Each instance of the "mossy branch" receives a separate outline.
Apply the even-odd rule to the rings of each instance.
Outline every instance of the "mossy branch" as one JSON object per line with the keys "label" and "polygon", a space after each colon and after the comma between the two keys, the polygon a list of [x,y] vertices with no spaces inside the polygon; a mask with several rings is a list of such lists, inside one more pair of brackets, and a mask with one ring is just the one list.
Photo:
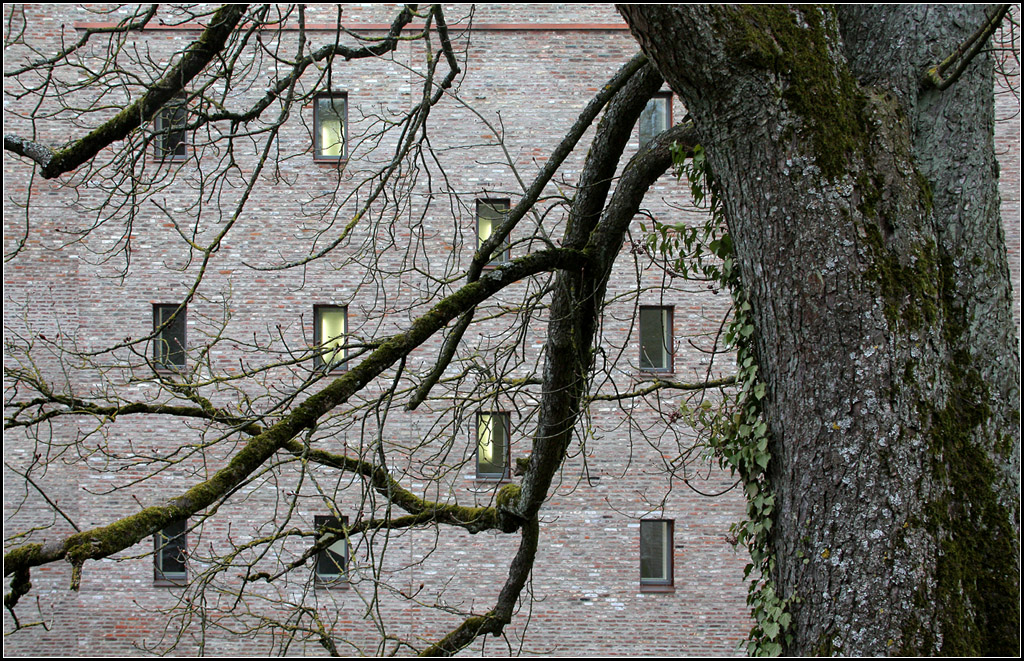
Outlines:
{"label": "mossy branch", "polygon": [[551,482],[563,459],[584,402],[592,361],[592,348],[608,277],[628,229],[648,188],[671,164],[670,145],[656,138],[627,164],[610,200],[608,194],[624,149],[648,100],[661,86],[663,79],[651,65],[646,64],[616,94],[598,125],[592,147],[582,168],[577,194],[570,209],[562,242],[566,247],[583,248],[588,257],[588,267],[584,273],[560,273],[550,307],[550,319],[545,347],[544,396],[534,435],[530,463],[524,474],[521,494],[516,509],[524,520],[536,515],[547,496]]}
{"label": "mossy branch", "polygon": [[643,66],[614,96],[598,126],[596,136],[581,175],[577,196],[573,201],[563,240],[566,247],[583,248],[588,257],[584,272],[563,272],[558,277],[548,330],[543,387],[546,393],[534,435],[533,450],[521,485],[508,485],[499,492],[497,500],[499,514],[518,520],[522,526],[522,540],[494,609],[483,615],[472,615],[437,643],[423,650],[420,656],[452,656],[483,634],[499,635],[511,618],[513,610],[533,566],[539,537],[538,513],[555,473],[561,465],[569,439],[586,397],[586,385],[591,364],[589,358],[608,276],[630,224],[648,188],[672,163],[672,143],[690,137],[693,127],[675,127],[656,138],[628,163],[610,200],[608,195],[615,170],[636,123],[648,100],[664,81],[651,66]]}
{"label": "mossy branch", "polygon": [[190,45],[179,62],[175,65],[140,98],[126,107],[111,119],[78,140],[63,148],[55,150],[17,136],[4,135],[4,149],[29,158],[38,164],[42,178],[51,179],[73,170],[92,159],[104,148],[124,138],[169,102],[197,75],[220,53],[246,11],[248,5],[225,5],[215,12],[207,27],[197,40]]}
{"label": "mossy branch", "polygon": [[260,99],[244,112],[232,112],[224,111],[210,114],[203,119],[208,122],[225,121],[244,123],[259,117],[276,100],[293,88],[295,84],[311,65],[338,57],[347,61],[384,55],[397,47],[402,32],[415,16],[412,6],[406,5],[392,23],[386,36],[374,45],[355,48],[335,43],[324,46],[306,56],[297,59],[288,73],[275,81]]}
{"label": "mossy branch", "polygon": [[[566,135],[555,148],[530,186],[514,208],[510,210],[505,220],[479,248],[467,273],[467,281],[472,282],[479,278],[495,249],[503,243],[517,224],[535,204],[552,178],[600,113],[609,103],[624,85],[638,73],[646,62],[646,57],[638,53],[612,77],[582,111]],[[464,315],[459,324],[448,337],[433,368],[419,386],[407,405],[408,410],[415,410],[427,397],[442,375],[454,356],[463,336],[473,319],[473,309]]]}
{"label": "mossy branch", "polygon": [[356,532],[380,528],[401,528],[430,523],[439,523],[463,528],[472,533],[495,529],[502,529],[497,508],[490,507],[468,507],[455,504],[442,504],[420,498],[405,488],[384,468],[370,462],[308,447],[294,439],[284,444],[283,450],[312,462],[360,475],[365,478],[376,491],[387,498],[393,504],[412,515],[385,522],[377,521],[349,526],[349,532]]}
{"label": "mossy branch", "polygon": [[191,406],[134,402],[121,405],[102,406],[79,398],[51,393],[46,393],[44,397],[37,398],[18,404],[18,412],[33,407],[57,404],[64,408],[48,410],[32,418],[18,420],[16,414],[4,419],[4,429],[34,426],[60,416],[71,415],[89,415],[113,420],[121,416],[143,414],[165,415],[176,417],[202,419],[235,427],[247,434],[255,436],[262,432],[261,427],[247,419],[229,415],[211,406]]}
{"label": "mossy branch", "polygon": [[144,12],[140,6],[141,15],[135,20],[125,20],[114,26],[90,27],[81,30],[82,34],[76,43],[62,49],[53,56],[33,62],[3,74],[5,78],[12,78],[33,70],[53,68],[59,62],[63,61],[87,44],[93,35],[102,34],[116,34],[143,30],[155,16],[159,7],[159,4],[152,4],[145,8]]}
{"label": "mossy branch", "polygon": [[191,488],[182,495],[161,506],[154,506],[112,523],[44,544],[28,544],[17,547],[5,554],[3,572],[7,575],[64,559],[79,567],[84,561],[104,558],[130,547],[174,521],[186,518],[208,507],[229,494],[270,457],[305,429],[312,428],[321,417],[359,391],[391,365],[420,345],[464,311],[493,295],[505,287],[531,275],[557,268],[582,269],[587,261],[579,251],[557,249],[526,255],[490,272],[478,281],[465,286],[442,300],[428,312],[415,321],[407,331],[388,338],[360,364],[299,405],[293,412],[249,441],[229,462],[210,479]]}
{"label": "mossy branch", "polygon": [[617,401],[644,396],[660,390],[678,390],[689,391],[722,388],[736,385],[736,377],[725,377],[720,379],[716,379],[693,383],[687,383],[657,379],[650,385],[629,392],[606,395],[594,395],[587,401]]}
{"label": "mossy branch", "polygon": [[470,644],[479,636],[488,634],[499,636],[510,621],[520,594],[533,568],[539,540],[539,523],[536,517],[524,522],[520,546],[510,566],[509,576],[500,594],[495,608],[483,615],[470,616],[438,642],[422,650],[418,655],[424,657],[444,657],[453,656]]}
{"label": "mossy branch", "polygon": [[[980,27],[938,64],[928,68],[922,76],[921,87],[925,89],[932,88],[942,91],[948,88],[958,80],[976,55],[984,49],[1010,9],[1010,5],[999,5]],[[955,65],[954,69],[946,77],[946,72]]]}

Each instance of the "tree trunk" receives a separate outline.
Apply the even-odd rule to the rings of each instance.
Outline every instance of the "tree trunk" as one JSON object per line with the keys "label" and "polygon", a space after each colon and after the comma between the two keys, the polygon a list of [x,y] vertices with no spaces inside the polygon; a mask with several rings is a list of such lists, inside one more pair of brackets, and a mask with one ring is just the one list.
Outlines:
{"label": "tree trunk", "polygon": [[768,388],[762,410],[770,432],[772,458],[766,474],[777,504],[767,547],[773,557],[770,579],[792,615],[785,653],[1017,655],[1019,647],[1018,513],[1019,509],[1019,367],[1005,245],[1000,222],[993,139],[992,61],[979,54],[954,84],[943,92],[920,84],[925,70],[956,50],[986,20],[986,7],[859,7],[834,11],[828,8],[627,6],[621,8],[643,48],[688,107],[719,186],[745,289],[752,303],[759,373]]}

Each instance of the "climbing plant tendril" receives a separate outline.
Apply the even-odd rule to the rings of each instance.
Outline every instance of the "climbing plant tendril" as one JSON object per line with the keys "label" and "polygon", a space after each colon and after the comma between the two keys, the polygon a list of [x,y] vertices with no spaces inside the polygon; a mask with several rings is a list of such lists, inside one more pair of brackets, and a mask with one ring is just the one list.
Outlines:
{"label": "climbing plant tendril", "polygon": [[683,403],[683,418],[700,433],[710,453],[742,483],[747,502],[747,519],[732,525],[737,544],[745,545],[752,558],[745,571],[745,578],[750,580],[747,601],[755,621],[747,643],[748,655],[777,656],[790,641],[788,605],[797,597],[782,599],[777,595],[772,579],[774,564],[770,541],[775,503],[775,493],[767,472],[771,459],[768,427],[761,414],[767,386],[759,377],[750,304],[743,288],[717,187],[701,147],[697,146],[690,157],[681,147],[673,152],[677,177],[688,181],[695,205],[708,212],[706,223],[696,227],[655,224],[648,236],[648,248],[666,256],[675,271],[685,277],[700,278],[714,282],[730,292],[733,300],[732,318],[724,335],[725,349],[735,351],[737,365],[736,388],[716,406],[706,400],[696,407]]}

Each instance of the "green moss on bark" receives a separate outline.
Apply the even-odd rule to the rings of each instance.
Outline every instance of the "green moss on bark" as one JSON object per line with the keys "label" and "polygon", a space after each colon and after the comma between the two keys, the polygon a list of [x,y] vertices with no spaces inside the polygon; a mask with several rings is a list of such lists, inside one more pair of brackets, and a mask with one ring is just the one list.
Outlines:
{"label": "green moss on bark", "polygon": [[507,484],[500,489],[496,497],[497,508],[501,510],[513,508],[519,499],[521,492],[521,487],[517,484]]}
{"label": "green moss on bark", "polygon": [[939,322],[941,307],[942,275],[938,250],[934,241],[924,241],[901,254],[889,250],[886,246],[879,225],[872,223],[864,223],[864,235],[873,259],[865,275],[880,286],[884,304],[883,311],[891,328],[911,331],[933,326]]}
{"label": "green moss on bark", "polygon": [[812,648],[811,655],[818,657],[830,657],[839,654],[840,650],[837,649],[833,643],[834,635],[830,630],[819,635],[817,642]]}
{"label": "green moss on bark", "polygon": [[938,302],[942,319],[941,336],[951,352],[944,371],[947,388],[943,402],[923,395],[918,403],[919,418],[926,427],[932,484],[937,485],[924,511],[921,525],[938,547],[933,587],[922,587],[915,599],[923,606],[918,612],[937,616],[942,640],[934,640],[926,623],[910,621],[904,629],[904,653],[932,653],[937,645],[941,654],[954,656],[1019,655],[1020,630],[1018,536],[1012,522],[1013,514],[1000,499],[997,492],[1001,481],[997,461],[1008,461],[1012,446],[1004,443],[999,435],[989,444],[993,414],[990,389],[964,345],[967,324],[966,313],[955,301],[955,267],[948,257],[939,258],[935,277],[939,285]]}
{"label": "green moss on bark", "polygon": [[114,522],[107,526],[83,532],[69,538],[65,544],[67,560],[74,565],[80,566],[87,560],[107,557],[140,541],[154,532],[161,529],[171,522],[187,518],[192,512],[183,508],[171,506],[148,507],[136,514]]}
{"label": "green moss on bark", "polygon": [[28,593],[31,589],[30,572],[27,568],[14,571],[10,584],[10,592],[4,596],[4,605],[15,619],[17,621],[14,609],[21,597]]}
{"label": "green moss on bark", "polygon": [[435,644],[421,651],[418,656],[425,657],[453,656],[466,646],[469,642],[486,633],[498,635],[506,622],[496,617],[493,610],[482,616],[470,616],[460,625]]}
{"label": "green moss on bark", "polygon": [[990,420],[989,389],[976,370],[971,367],[967,352],[958,352],[950,369],[951,390],[945,407],[937,407],[928,402],[921,402],[922,416],[931,420],[930,444],[933,478],[947,487],[927,505],[924,526],[941,547],[935,574],[936,584],[933,598],[944,635],[940,650],[943,655],[1017,655],[1019,651],[1019,608],[1018,539],[1011,522],[1011,513],[1000,503],[994,488],[999,482],[999,473],[991,457],[975,436]]}
{"label": "green moss on bark", "polygon": [[862,196],[858,209],[863,216],[862,236],[871,262],[864,275],[879,287],[885,318],[893,333],[903,338],[914,332],[946,348],[939,391],[915,373],[918,366],[908,355],[900,370],[904,391],[918,391],[917,413],[927,442],[929,499],[920,517],[908,523],[914,528],[923,528],[934,547],[934,583],[922,585],[915,596],[913,615],[904,623],[899,647],[902,654],[987,655],[1017,655],[1019,647],[1019,617],[1018,538],[1012,523],[1013,514],[998,497],[1001,482],[998,462],[1007,460],[1012,447],[992,432],[991,394],[968,349],[966,313],[958,297],[957,266],[932,239],[909,240],[907,232],[893,240],[887,216],[899,219],[900,207],[928,215],[932,205],[930,184],[918,174],[912,190],[900,205],[887,197],[881,185],[873,181],[861,186]]}
{"label": "green moss on bark", "polygon": [[830,51],[838,45],[831,42],[839,35],[834,10],[822,7],[794,8],[781,5],[752,5],[727,9],[717,27],[724,37],[728,54],[747,65],[767,71],[778,78],[780,95],[790,109],[803,120],[804,126],[800,129],[813,144],[817,163],[826,177],[837,180],[849,171],[850,156],[863,150],[866,136],[863,119],[863,96],[852,74]]}

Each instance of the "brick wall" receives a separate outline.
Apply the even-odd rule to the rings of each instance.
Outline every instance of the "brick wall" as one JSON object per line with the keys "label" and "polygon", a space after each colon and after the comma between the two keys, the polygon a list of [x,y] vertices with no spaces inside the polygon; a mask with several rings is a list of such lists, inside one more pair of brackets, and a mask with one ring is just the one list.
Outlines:
{"label": "brick wall", "polygon": [[[478,6],[471,36],[455,25],[463,8],[448,15],[457,49],[468,59],[454,97],[437,106],[429,119],[432,152],[407,169],[386,201],[373,206],[327,258],[280,270],[339,237],[366,197],[366,179],[389,158],[401,138],[396,130],[379,135],[380,120],[408,110],[420,98],[423,52],[419,44],[404,44],[393,57],[334,65],[332,86],[348,94],[349,158],[345,168],[314,162],[310,149],[311,104],[268,144],[261,124],[229,154],[213,134],[190,135],[193,159],[171,166],[147,160],[143,172],[157,189],[131,219],[130,261],[115,249],[125,241],[123,217],[98,227],[80,242],[73,234],[107,198],[102,172],[92,172],[77,189],[35,180],[30,233],[20,256],[5,265],[4,322],[39,348],[38,369],[73,392],[94,395],[118,381],[133,400],[172,401],[171,394],[143,378],[150,344],[134,342],[152,331],[152,305],[181,302],[204,268],[203,282],[187,312],[189,363],[197,377],[254,375],[203,390],[215,403],[276,414],[271,402],[301,399],[326,383],[310,380],[310,359],[315,305],[347,305],[349,334],[369,341],[403,329],[437,296],[453,292],[475,249],[475,199],[517,198],[573,122],[593,94],[637,49],[611,6]],[[127,654],[137,647],[206,654],[321,653],[317,643],[266,621],[299,604],[331,630],[341,652],[393,652],[394,636],[423,647],[460,621],[462,614],[492,607],[519,537],[446,530],[400,530],[352,540],[350,582],[344,589],[315,588],[309,567],[251,586],[243,601],[233,598],[245,571],[275,573],[300,557],[312,538],[295,536],[261,548],[255,541],[290,531],[307,532],[331,504],[350,520],[383,514],[385,503],[350,475],[283,457],[247,482],[209,518],[190,521],[189,588],[154,587],[152,545],[148,540],[108,560],[85,564],[80,591],[69,592],[70,568],[63,564],[34,571],[28,620],[46,622],[7,637],[8,650],[21,654]],[[477,640],[473,653],[728,655],[736,652],[749,628],[742,573],[749,558],[729,543],[729,525],[743,517],[744,502],[731,480],[693,449],[696,438],[676,417],[682,397],[655,394],[645,398],[595,401],[573,444],[542,517],[541,543],[528,594],[504,639]],[[531,281],[509,288],[480,310],[462,351],[429,402],[415,412],[378,406],[395,376],[393,371],[323,421],[311,439],[314,446],[375,459],[382,442],[393,475],[420,496],[443,502],[491,504],[498,483],[475,478],[474,420],[479,410],[510,413],[512,458],[528,456],[537,389],[490,391],[494,377],[529,378],[539,371],[546,308],[527,305],[548,282]],[[41,440],[15,431],[4,452],[9,467],[49,461],[33,478],[80,529],[103,525],[206,479],[239,447],[238,437],[210,426],[152,414],[101,426],[102,420],[57,421]],[[675,377],[684,382],[729,372],[729,359],[709,353],[728,301],[706,287],[671,278],[641,251],[624,249],[610,283],[594,394],[610,396],[643,383],[636,314],[640,305],[673,306]],[[559,237],[564,219],[560,196],[571,196],[588,145],[585,138],[525,227],[511,236],[513,257],[545,247],[541,237]],[[673,519],[674,591],[644,592],[639,583],[640,518]],[[53,539],[73,529],[6,467],[4,489],[8,531],[37,527],[33,540]],[[1014,285],[1019,288],[1019,114],[996,129],[1003,154],[1004,212]],[[116,22],[123,14],[96,16],[80,8],[26,7],[34,41],[45,45],[74,24]],[[679,184],[666,176],[648,194],[643,212],[664,222],[700,222]],[[10,195],[27,188],[26,167],[11,164],[5,184],[5,251],[12,252],[25,216]],[[153,30],[132,42],[160,62],[196,36],[187,25]],[[398,393],[432,365],[442,346],[438,336],[410,355]],[[371,27],[390,23],[392,8],[361,4],[345,8],[345,21]],[[236,220],[231,215],[266,143],[272,159]],[[276,65],[267,57],[249,88],[232,93],[232,103],[259,98]],[[201,187],[198,174],[231,157],[238,164],[218,188]],[[235,224],[208,263],[184,241],[209,242],[231,221]],[[209,581],[203,614],[164,615],[197,595],[201,582]],[[89,353],[120,341],[127,346],[93,356],[63,357],[51,342]],[[310,7],[308,23],[331,26],[336,18],[327,7]],[[58,143],[67,128],[51,122],[39,138]],[[312,72],[299,83],[303,90],[323,89]],[[8,132],[27,128],[4,108]],[[286,33],[284,52],[294,52],[295,33]],[[216,565],[234,553],[231,567]]]}

